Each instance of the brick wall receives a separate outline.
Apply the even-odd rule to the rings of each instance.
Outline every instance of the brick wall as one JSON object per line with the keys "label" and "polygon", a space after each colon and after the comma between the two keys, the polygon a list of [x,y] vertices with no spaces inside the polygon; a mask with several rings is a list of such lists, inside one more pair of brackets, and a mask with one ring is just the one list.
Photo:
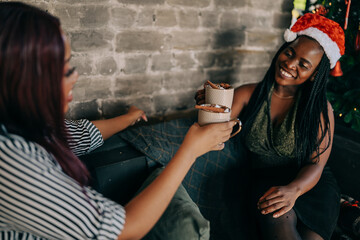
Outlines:
{"label": "brick wall", "polygon": [[135,105],[143,109],[150,116],[161,116],[192,108],[195,103],[193,98],[196,90],[208,79],[214,82],[227,82],[237,86],[247,83],[260,81],[268,67],[273,55],[283,41],[283,30],[290,24],[292,0],[27,0],[23,1],[47,10],[61,19],[63,29],[70,37],[73,56],[72,65],[77,66],[80,77],[74,89],[74,100],[71,104],[68,116],[72,118],[86,117],[92,119],[105,118],[124,113],[129,105]]}

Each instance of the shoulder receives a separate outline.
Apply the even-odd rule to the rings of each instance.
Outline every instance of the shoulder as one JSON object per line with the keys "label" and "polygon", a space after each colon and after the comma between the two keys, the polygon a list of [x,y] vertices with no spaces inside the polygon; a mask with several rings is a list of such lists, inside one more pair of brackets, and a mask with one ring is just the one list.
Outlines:
{"label": "shoulder", "polygon": [[245,106],[248,103],[257,85],[257,83],[254,84],[246,84],[239,87],[235,90],[235,95],[234,93],[235,98],[242,101]]}
{"label": "shoulder", "polygon": [[252,83],[250,84],[246,84],[241,86],[235,89],[237,90],[234,91],[238,92],[242,92],[240,93],[246,94],[251,96],[251,95],[255,89],[258,84],[259,83]]}
{"label": "shoulder", "polygon": [[[0,159],[2,163],[7,166],[22,166],[23,170],[27,172],[35,171],[40,173],[47,170],[55,168],[59,169],[59,166],[50,153],[44,148],[40,145],[34,142],[26,140],[21,136],[13,134],[9,134],[7,135],[0,135]],[[15,171],[15,168],[7,168],[8,171]]]}
{"label": "shoulder", "polygon": [[234,96],[232,108],[232,117],[239,116],[239,115],[242,111],[246,105],[248,105],[250,99],[257,85],[258,84],[245,84],[247,85],[243,85],[235,89]]}
{"label": "shoulder", "polygon": [[334,130],[334,126],[335,122],[334,117],[334,111],[332,106],[330,102],[328,100],[327,102],[328,116],[331,129],[332,129],[332,131]]}
{"label": "shoulder", "polygon": [[[332,106],[330,102],[328,100],[327,102],[327,109],[328,117],[330,124],[333,124],[334,122],[334,114],[333,110],[334,111]],[[322,123],[324,120],[324,116],[322,112],[321,114],[321,119]]]}
{"label": "shoulder", "polygon": [[36,143],[35,143],[28,141],[21,136],[14,134],[9,133],[9,134],[4,135],[0,135],[0,140],[1,144],[0,149],[5,151],[6,150],[10,152],[29,152],[29,150],[31,150],[35,149]]}
{"label": "shoulder", "polygon": [[333,108],[330,102],[328,101],[327,100],[327,104],[328,112],[332,114],[333,114]]}
{"label": "shoulder", "polygon": [[[327,102],[327,116],[330,132],[333,133],[334,131],[335,124],[334,115],[334,111],[330,102],[328,100]],[[321,124],[319,128],[319,130],[324,129],[326,123],[324,115],[324,112],[322,112],[320,118]]]}

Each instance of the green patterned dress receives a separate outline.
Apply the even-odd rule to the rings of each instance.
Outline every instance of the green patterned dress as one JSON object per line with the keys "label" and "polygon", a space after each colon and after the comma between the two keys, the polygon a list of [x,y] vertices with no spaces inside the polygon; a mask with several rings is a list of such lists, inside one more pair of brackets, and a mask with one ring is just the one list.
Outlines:
{"label": "green patterned dress", "polygon": [[[297,95],[294,103],[282,123],[276,126],[272,126],[270,115],[271,97],[273,89],[270,90],[268,100],[264,102],[248,133],[244,138],[246,147],[249,152],[249,157],[251,160],[253,189],[253,200],[254,208],[257,201],[270,187],[286,185],[294,179],[300,169],[300,165],[295,157],[295,131],[294,131],[296,115],[300,97],[300,94]],[[326,166],[320,180],[316,186],[311,190],[298,198],[295,204],[294,209],[299,220],[312,230],[319,234],[325,239],[330,239],[333,231],[335,227],[339,211],[340,193],[336,182],[329,168]]]}

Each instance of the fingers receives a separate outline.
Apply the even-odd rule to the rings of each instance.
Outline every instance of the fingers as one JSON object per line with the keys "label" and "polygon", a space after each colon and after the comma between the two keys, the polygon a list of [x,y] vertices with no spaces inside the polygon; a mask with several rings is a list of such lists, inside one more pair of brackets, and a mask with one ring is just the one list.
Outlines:
{"label": "fingers", "polygon": [[234,126],[238,123],[235,121],[229,121],[225,126],[224,132],[225,136],[224,134],[224,139],[223,141],[225,142],[229,140],[231,136],[231,134],[233,131]]}
{"label": "fingers", "polygon": [[214,127],[215,128],[220,131],[230,131],[228,130],[232,131],[233,127],[237,124],[237,122],[233,120],[230,121],[221,123],[216,123],[210,124],[208,125],[213,125]]}
{"label": "fingers", "polygon": [[273,217],[276,218],[277,218],[283,215],[291,210],[293,208],[286,206],[288,207],[284,207],[282,208],[278,211],[273,214]]}
{"label": "fingers", "polygon": [[130,125],[134,125],[136,123],[141,121],[141,119],[145,121],[146,122],[148,121],[147,117],[144,111],[140,109],[135,106],[134,107],[133,105],[129,107],[128,114],[130,114],[132,119],[133,119],[133,123]]}
{"label": "fingers", "polygon": [[[277,218],[283,215],[288,212],[293,208],[289,206],[280,206],[280,204],[279,204],[276,209],[267,209],[262,211],[261,213],[265,215],[266,214],[272,213],[274,214],[272,216],[275,218]],[[276,212],[274,213],[272,212]]]}
{"label": "fingers", "polygon": [[260,198],[258,203],[260,203],[264,201],[268,200],[277,196],[279,196],[279,192],[277,188],[275,187],[271,187],[268,191],[264,193],[264,195]]}
{"label": "fingers", "polygon": [[234,124],[233,122],[225,122],[227,123],[223,123],[211,124],[213,125],[212,128],[214,128],[214,136],[216,140],[215,141],[219,143],[212,149],[215,150],[220,150],[224,149],[225,145],[225,141],[226,143],[230,138],[230,137]]}
{"label": "fingers", "polygon": [[261,212],[262,214],[266,214],[273,213],[273,217],[276,218],[281,216],[287,212],[291,210],[294,205],[296,200],[296,196],[291,191],[287,191],[287,188],[282,186],[278,186],[276,187],[271,187],[259,200],[257,204],[258,208]]}
{"label": "fingers", "polygon": [[205,90],[203,89],[199,90],[198,90],[195,95],[196,104],[201,105],[199,104],[204,104],[205,102]]}
{"label": "fingers", "polygon": [[148,120],[145,114],[142,112],[140,117],[137,118],[136,121],[134,121],[132,125],[134,125],[136,123],[141,121],[141,119],[145,121],[146,122],[148,122]]}
{"label": "fingers", "polygon": [[144,112],[141,117],[145,122],[149,122],[148,121],[147,117]]}
{"label": "fingers", "polygon": [[234,124],[233,122],[227,122],[223,123],[220,123],[208,124],[213,126],[211,126],[217,133],[217,135],[222,137],[224,136],[228,136],[231,132],[233,128]]}
{"label": "fingers", "polygon": [[261,210],[261,214],[267,215],[266,214],[274,213],[273,216],[275,218],[282,216],[282,215],[291,210],[291,208],[292,208],[290,204],[286,204],[285,202],[277,202],[279,203],[275,203],[270,206],[266,208]]}
{"label": "fingers", "polygon": [[257,206],[259,210],[265,209],[272,205],[276,204],[282,201],[281,197],[276,197],[278,198],[273,198],[273,199],[260,202],[258,202]]}
{"label": "fingers", "polygon": [[271,213],[285,206],[286,205],[283,200],[283,199],[279,197],[274,199],[273,199],[263,202],[259,204],[258,205],[258,209],[262,211],[261,212],[262,214],[266,214]]}
{"label": "fingers", "polygon": [[225,145],[225,142],[229,140],[231,132],[233,127],[236,122],[231,120],[230,122],[218,123],[209,124],[201,127],[198,123],[194,123],[190,128],[184,140],[185,144],[189,144],[193,146],[193,139],[197,139],[199,144],[199,149],[202,148],[201,155],[209,151],[218,151],[224,149]]}
{"label": "fingers", "polygon": [[205,127],[208,127],[212,129],[210,130],[214,132],[214,136],[217,142],[225,142],[229,140],[230,138],[231,133],[233,129],[233,127],[236,123],[236,121],[228,121],[230,122],[220,123],[216,123],[210,124]]}
{"label": "fingers", "polygon": [[211,149],[214,151],[218,151],[224,149],[225,145],[226,144],[222,142],[217,144]]}

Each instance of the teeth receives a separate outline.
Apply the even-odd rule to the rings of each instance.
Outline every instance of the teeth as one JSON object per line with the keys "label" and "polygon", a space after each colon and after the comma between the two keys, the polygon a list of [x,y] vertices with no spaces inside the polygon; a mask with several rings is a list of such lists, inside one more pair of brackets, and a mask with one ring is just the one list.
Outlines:
{"label": "teeth", "polygon": [[68,95],[69,96],[73,95],[72,94],[72,90],[71,89]]}
{"label": "teeth", "polygon": [[292,75],[280,68],[280,70],[281,74],[285,75],[287,77],[292,77]]}

